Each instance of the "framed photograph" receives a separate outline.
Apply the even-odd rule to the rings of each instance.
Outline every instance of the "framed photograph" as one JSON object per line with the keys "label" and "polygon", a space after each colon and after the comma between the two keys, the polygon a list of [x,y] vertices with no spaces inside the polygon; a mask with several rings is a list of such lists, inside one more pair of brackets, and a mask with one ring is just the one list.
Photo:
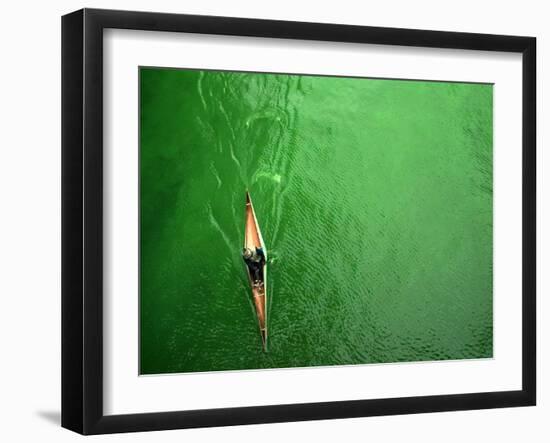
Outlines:
{"label": "framed photograph", "polygon": [[83,434],[93,434],[536,405],[536,331],[535,38],[236,18],[84,9],[62,17],[62,223],[62,426]]}

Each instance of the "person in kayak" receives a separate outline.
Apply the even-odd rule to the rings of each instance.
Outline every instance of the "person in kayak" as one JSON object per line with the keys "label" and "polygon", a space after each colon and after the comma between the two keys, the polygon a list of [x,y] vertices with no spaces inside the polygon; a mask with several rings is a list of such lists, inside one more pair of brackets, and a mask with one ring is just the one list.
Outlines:
{"label": "person in kayak", "polygon": [[262,270],[265,263],[265,255],[262,248],[255,247],[254,251],[248,248],[243,248],[243,258],[252,276],[253,280],[254,286],[261,286],[262,282]]}

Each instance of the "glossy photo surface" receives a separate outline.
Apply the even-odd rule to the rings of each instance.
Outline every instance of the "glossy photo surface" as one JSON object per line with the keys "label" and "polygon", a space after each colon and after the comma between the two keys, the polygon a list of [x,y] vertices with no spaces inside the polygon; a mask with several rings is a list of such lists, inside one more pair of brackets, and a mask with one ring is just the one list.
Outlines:
{"label": "glossy photo surface", "polygon": [[[493,356],[493,193],[492,170],[493,128],[493,85],[483,84],[212,71],[140,67],[140,374],[152,374],[488,358]],[[250,194],[267,253],[266,324],[268,339],[264,350],[250,284],[242,254],[245,231],[246,190]]]}

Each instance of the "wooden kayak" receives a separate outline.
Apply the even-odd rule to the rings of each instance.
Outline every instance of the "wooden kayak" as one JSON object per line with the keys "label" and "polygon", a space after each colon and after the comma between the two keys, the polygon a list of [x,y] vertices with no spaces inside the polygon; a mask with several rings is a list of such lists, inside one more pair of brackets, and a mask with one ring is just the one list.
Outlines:
{"label": "wooden kayak", "polygon": [[267,313],[266,309],[267,301],[267,283],[266,279],[267,263],[267,251],[262,237],[249,192],[246,192],[245,226],[244,247],[254,251],[257,248],[262,248],[265,257],[265,261],[262,267],[261,280],[259,285],[254,283],[254,279],[249,268],[245,265],[252,293],[253,300],[258,320],[261,337],[264,351],[267,350]]}

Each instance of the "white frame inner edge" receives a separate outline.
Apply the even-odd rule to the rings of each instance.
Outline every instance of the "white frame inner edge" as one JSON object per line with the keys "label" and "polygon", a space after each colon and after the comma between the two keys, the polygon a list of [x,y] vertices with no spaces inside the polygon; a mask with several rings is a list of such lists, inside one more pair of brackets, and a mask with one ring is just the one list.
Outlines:
{"label": "white frame inner edge", "polygon": [[[104,33],[104,398],[105,415],[230,407],[497,391],[521,389],[522,199],[522,54],[476,51],[415,48],[356,44],[108,29]],[[138,376],[138,66],[233,70],[261,72],[301,73],[388,78],[482,82],[494,82],[494,359],[410,363],[376,364],[330,367],[234,371],[147,376]]]}

